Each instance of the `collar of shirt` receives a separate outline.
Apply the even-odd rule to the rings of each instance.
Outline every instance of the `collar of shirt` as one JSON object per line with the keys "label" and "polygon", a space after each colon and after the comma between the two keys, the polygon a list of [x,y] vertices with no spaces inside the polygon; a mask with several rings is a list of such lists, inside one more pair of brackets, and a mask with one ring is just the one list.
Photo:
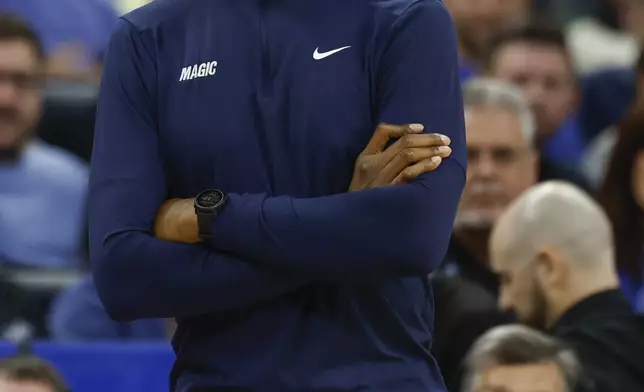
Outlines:
{"label": "collar of shirt", "polygon": [[597,317],[604,317],[608,314],[616,314],[631,313],[632,309],[621,291],[617,289],[612,289],[597,293],[584,299],[569,309],[555,324],[552,328],[552,332],[556,335],[561,331],[583,324],[588,323],[588,320]]}

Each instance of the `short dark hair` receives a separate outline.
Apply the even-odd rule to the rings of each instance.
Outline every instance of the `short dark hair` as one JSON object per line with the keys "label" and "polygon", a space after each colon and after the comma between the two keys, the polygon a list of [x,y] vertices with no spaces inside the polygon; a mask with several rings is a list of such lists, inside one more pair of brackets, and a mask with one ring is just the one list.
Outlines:
{"label": "short dark hair", "polygon": [[561,29],[553,25],[538,23],[531,23],[511,29],[505,31],[494,37],[489,45],[485,59],[485,65],[488,70],[492,67],[495,55],[505,46],[514,43],[522,42],[523,43],[535,44],[552,47],[558,49],[570,60],[570,55],[569,50],[565,36]]}
{"label": "short dark hair", "polygon": [[53,366],[44,360],[32,355],[20,354],[0,360],[0,378],[5,378],[14,381],[21,381],[38,382],[50,386],[54,392],[68,392],[69,390],[64,381],[61,375],[57,372]]}
{"label": "short dark hair", "polygon": [[45,52],[41,41],[38,35],[32,27],[26,22],[14,15],[5,13],[0,13],[0,41],[23,40],[31,46],[39,60],[42,61],[45,59]]}

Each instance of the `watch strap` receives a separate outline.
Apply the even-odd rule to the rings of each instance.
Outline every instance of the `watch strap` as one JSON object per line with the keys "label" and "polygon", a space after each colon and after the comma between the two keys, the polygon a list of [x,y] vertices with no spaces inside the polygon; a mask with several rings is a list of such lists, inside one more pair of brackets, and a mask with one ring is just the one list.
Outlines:
{"label": "watch strap", "polygon": [[201,211],[197,211],[197,220],[198,224],[199,234],[202,240],[209,241],[212,237],[212,223],[213,219],[216,214],[217,213],[209,211],[207,212]]}
{"label": "watch strap", "polygon": [[[197,218],[199,236],[202,240],[207,241],[211,240],[212,236],[212,228],[213,222],[219,211],[225,204],[226,200],[226,196],[222,191],[215,189],[202,191],[195,199],[194,207]],[[216,193],[220,197],[219,201],[213,204],[213,200],[210,197],[209,193]],[[205,199],[205,205],[200,204],[200,200],[202,200],[202,195]]]}

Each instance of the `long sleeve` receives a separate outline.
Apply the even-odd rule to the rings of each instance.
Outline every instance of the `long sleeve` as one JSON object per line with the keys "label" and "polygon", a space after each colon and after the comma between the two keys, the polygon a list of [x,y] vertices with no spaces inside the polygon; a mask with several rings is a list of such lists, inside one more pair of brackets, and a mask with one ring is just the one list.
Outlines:
{"label": "long sleeve", "polygon": [[213,223],[213,246],[259,261],[265,265],[289,271],[305,272],[319,278],[420,276],[436,269],[446,253],[460,196],[465,183],[466,155],[463,108],[458,66],[456,36],[449,13],[441,1],[418,1],[399,17],[379,59],[377,69],[377,122],[425,124],[426,131],[446,134],[451,138],[453,153],[436,171],[423,175],[413,183],[316,198],[268,197],[261,195],[247,195],[231,194],[227,205]]}
{"label": "long sleeve", "polygon": [[245,307],[280,296],[305,284],[300,280],[273,273],[267,268],[201,246],[164,242],[153,237],[152,229],[156,212],[165,199],[167,186],[158,146],[156,103],[156,68],[154,58],[139,33],[129,22],[122,19],[111,39],[106,59],[98,108],[90,184],[89,206],[90,250],[93,274],[98,294],[110,316],[119,320],[142,318],[178,317],[228,311]]}

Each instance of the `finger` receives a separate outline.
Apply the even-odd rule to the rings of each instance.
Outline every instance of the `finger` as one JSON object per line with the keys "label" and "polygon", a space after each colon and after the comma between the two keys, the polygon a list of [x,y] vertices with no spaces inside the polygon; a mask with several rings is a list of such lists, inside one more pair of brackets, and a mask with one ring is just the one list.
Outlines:
{"label": "finger", "polygon": [[445,135],[434,133],[430,133],[428,134],[407,134],[400,138],[393,144],[384,151],[381,155],[381,160],[388,162],[392,160],[395,156],[405,149],[439,146],[448,146],[452,141]]}
{"label": "finger", "polygon": [[432,158],[434,156],[438,156],[442,158],[446,158],[450,156],[453,150],[448,146],[439,146],[437,147],[422,147],[406,149],[402,150],[392,161],[392,163],[397,162],[402,166],[400,170],[411,165],[426,159]]}
{"label": "finger", "polygon": [[413,181],[423,174],[430,172],[438,168],[442,162],[442,158],[438,156],[436,156],[423,160],[413,165],[406,168],[392,181],[392,185],[404,184]]}
{"label": "finger", "polygon": [[446,158],[452,153],[451,148],[447,146],[440,146],[438,147],[432,147],[412,148],[403,150],[398,154],[380,171],[375,180],[377,184],[382,185],[389,184],[407,168],[419,162],[435,157]]}
{"label": "finger", "polygon": [[371,139],[366,147],[363,151],[364,154],[375,154],[383,151],[388,142],[392,138],[399,138],[407,134],[413,134],[423,132],[424,127],[420,124],[396,125],[381,123],[376,129]]}

